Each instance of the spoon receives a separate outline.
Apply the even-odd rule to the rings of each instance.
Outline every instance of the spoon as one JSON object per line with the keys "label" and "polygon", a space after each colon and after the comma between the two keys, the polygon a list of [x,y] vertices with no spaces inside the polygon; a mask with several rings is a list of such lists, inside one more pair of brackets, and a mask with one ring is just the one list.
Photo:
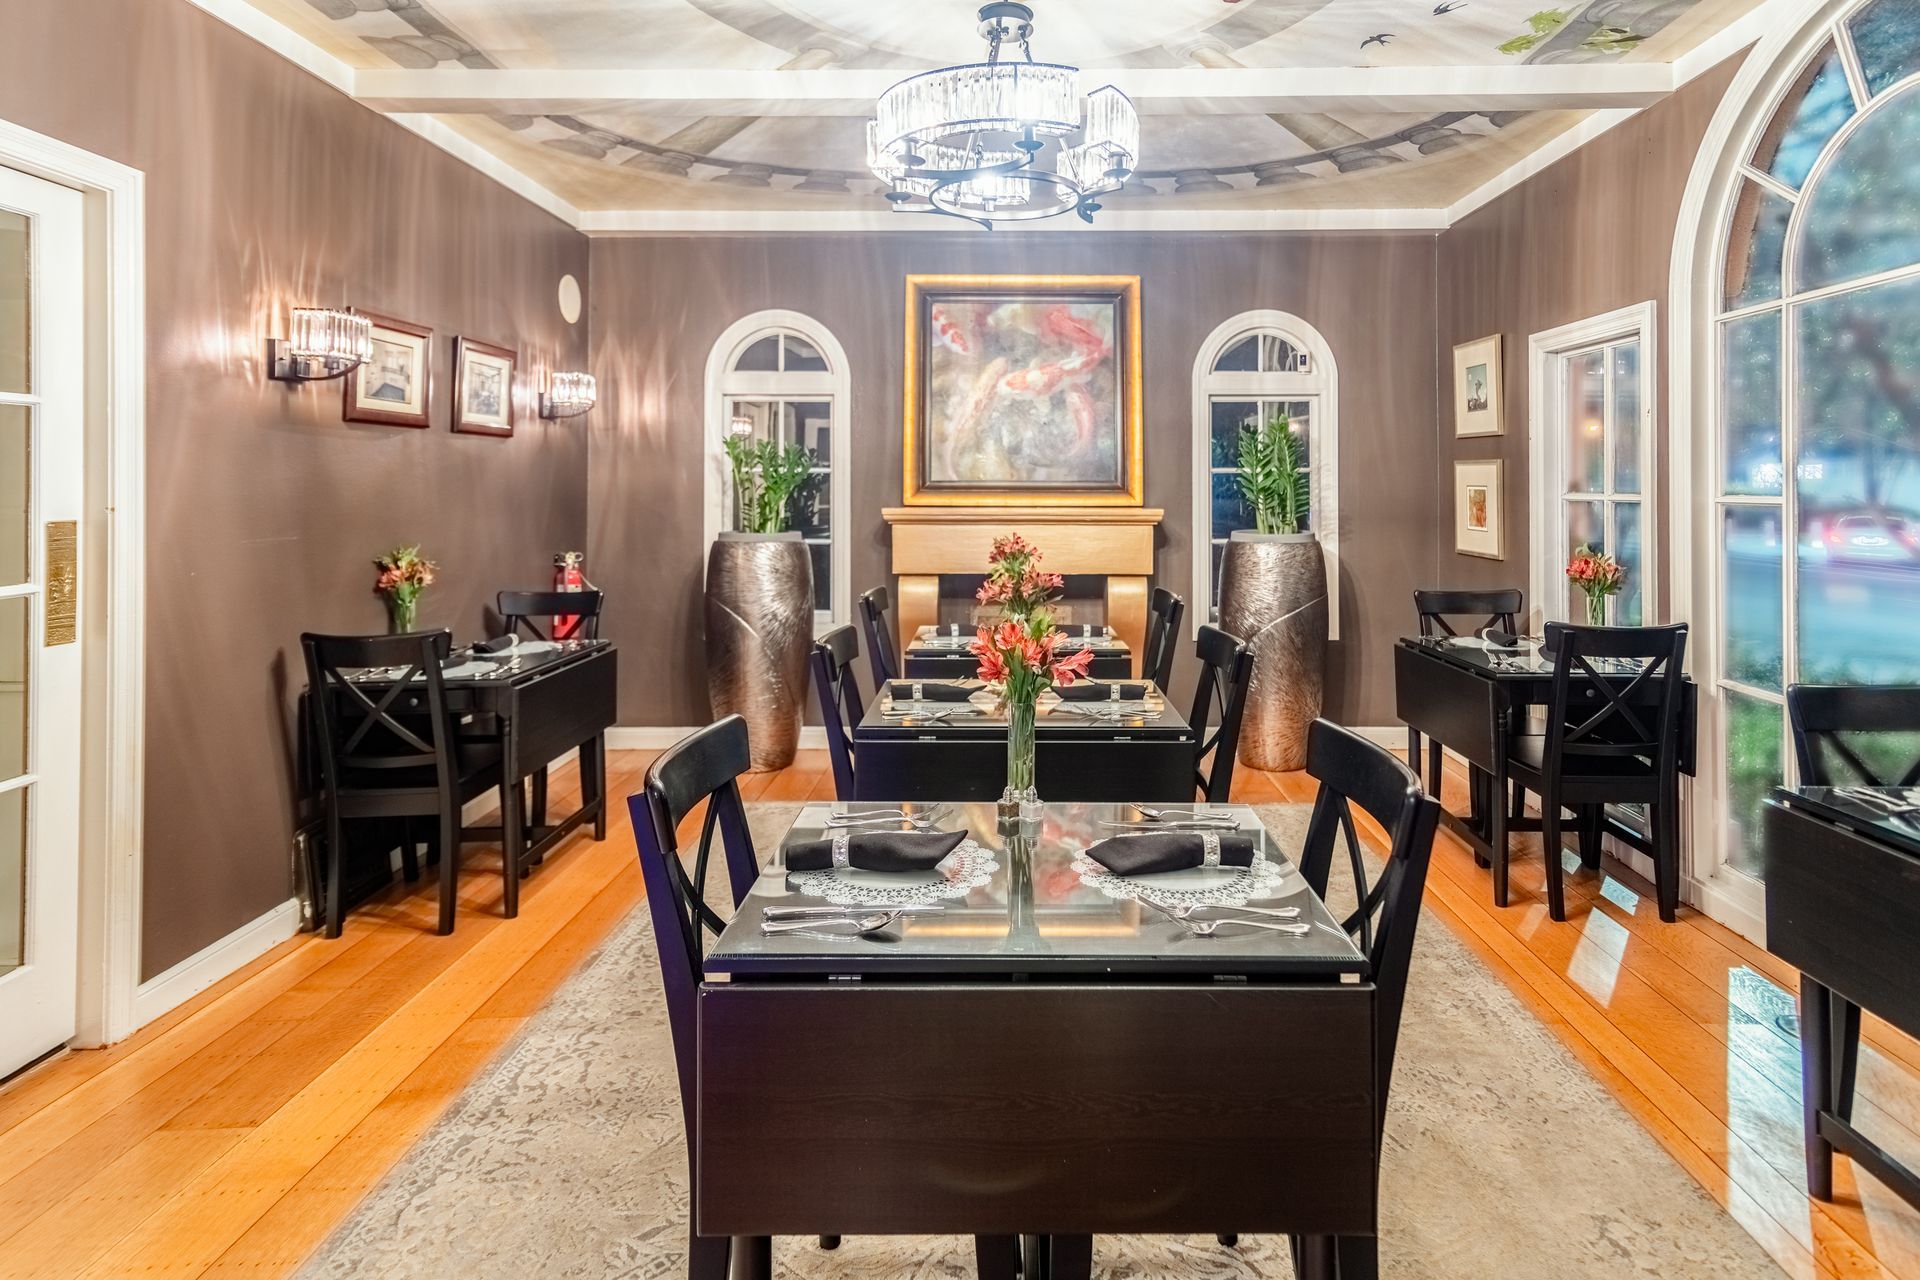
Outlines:
{"label": "spoon", "polygon": [[855,917],[830,919],[803,919],[788,921],[763,921],[760,927],[764,934],[819,932],[850,925],[852,934],[867,934],[886,928],[897,920],[903,912],[899,910],[886,910]]}
{"label": "spoon", "polygon": [[1186,920],[1197,912],[1208,911],[1235,912],[1286,919],[1297,919],[1301,910],[1296,907],[1269,908],[1246,905],[1208,904],[1187,904],[1167,906],[1142,898],[1150,905],[1157,907],[1176,920]]}

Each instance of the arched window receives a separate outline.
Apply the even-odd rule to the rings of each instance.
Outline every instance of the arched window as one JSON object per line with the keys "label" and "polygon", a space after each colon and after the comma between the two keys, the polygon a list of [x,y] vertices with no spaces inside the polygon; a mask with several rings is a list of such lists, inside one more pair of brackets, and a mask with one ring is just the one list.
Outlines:
{"label": "arched window", "polygon": [[1339,637],[1337,430],[1337,373],[1331,351],[1318,331],[1297,317],[1274,309],[1241,313],[1217,327],[1201,346],[1194,370],[1194,544],[1192,617],[1195,625],[1217,621],[1220,571],[1225,544],[1233,530],[1254,528],[1254,516],[1239,488],[1238,448],[1242,428],[1284,416],[1301,443],[1300,456],[1310,478],[1309,528],[1318,538],[1328,559],[1330,636]]}
{"label": "arched window", "polygon": [[723,443],[737,422],[757,438],[805,447],[813,458],[812,479],[792,498],[787,527],[799,531],[810,550],[814,577],[816,621],[821,625],[848,622],[851,613],[850,538],[846,527],[851,473],[845,447],[851,384],[844,350],[830,332],[806,315],[773,309],[744,317],[721,334],[709,358],[706,382],[706,531],[709,544],[722,528],[732,528],[734,495]]}
{"label": "arched window", "polygon": [[1920,55],[1920,5],[1910,0],[1858,0],[1821,6],[1812,25],[1770,39],[1735,88],[1706,145],[1724,150],[1711,177],[1695,176],[1718,229],[1695,256],[1702,276],[1689,304],[1704,312],[1696,351],[1704,374],[1693,390],[1708,429],[1691,463],[1710,526],[1695,533],[1697,670],[1707,673],[1701,781],[1712,789],[1695,855],[1710,877],[1731,870],[1729,894],[1757,903],[1759,811],[1769,789],[1792,777],[1783,694],[1792,683],[1920,683],[1920,405]]}

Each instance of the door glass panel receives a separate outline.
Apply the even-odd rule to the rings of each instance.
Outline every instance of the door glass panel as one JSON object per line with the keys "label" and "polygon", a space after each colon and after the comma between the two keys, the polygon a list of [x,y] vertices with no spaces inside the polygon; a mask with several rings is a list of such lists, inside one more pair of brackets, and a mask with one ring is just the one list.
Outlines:
{"label": "door glass panel", "polygon": [[32,361],[29,292],[31,268],[31,221],[26,215],[0,208],[0,392],[30,394],[33,390],[31,383]]}
{"label": "door glass panel", "polygon": [[1782,517],[1778,507],[1730,507],[1725,511],[1723,549],[1726,642],[1725,663],[1727,677],[1758,688],[1780,690],[1783,664],[1782,623]]}
{"label": "door glass panel", "polygon": [[1243,339],[1226,350],[1217,358],[1213,367],[1215,372],[1254,372],[1259,370],[1260,350],[1260,336],[1254,335]]}
{"label": "door glass panel", "polygon": [[25,964],[24,947],[26,900],[26,824],[29,787],[20,787],[0,794],[0,975]]}
{"label": "door glass panel", "polygon": [[1728,322],[1723,328],[1724,410],[1724,492],[1739,495],[1779,495],[1782,491],[1781,444],[1781,389],[1779,367],[1781,359],[1781,313],[1776,310]]}
{"label": "door glass panel", "polygon": [[1920,279],[1908,279],[1806,303],[1799,309],[1800,453],[1793,475],[1799,502],[1799,581],[1796,604],[1801,680],[1840,683],[1910,683],[1920,676],[1920,515],[1920,402],[1908,374],[1920,352]]}
{"label": "door glass panel", "polygon": [[31,609],[36,601],[27,597],[16,596],[0,599],[0,783],[19,776],[27,771],[30,635]]}
{"label": "door glass panel", "polygon": [[1605,490],[1605,444],[1604,351],[1594,350],[1569,357],[1566,362],[1567,420],[1571,437],[1568,444],[1567,492],[1596,493]]}
{"label": "door glass panel", "polygon": [[789,372],[825,372],[829,369],[825,358],[811,342],[797,335],[788,334],[784,336],[784,369]]}
{"label": "door glass panel", "polygon": [[21,585],[29,578],[30,513],[31,409],[21,405],[0,405],[0,587]]}
{"label": "door glass panel", "polygon": [[1245,427],[1255,425],[1260,419],[1260,408],[1254,401],[1216,400],[1211,403],[1211,465],[1215,467],[1237,467],[1240,431]]}
{"label": "door glass panel", "polygon": [[1782,287],[1782,260],[1788,222],[1792,203],[1748,178],[1744,178],[1729,228],[1723,295],[1724,308],[1732,310],[1780,298]]}
{"label": "door glass panel", "polygon": [[1613,621],[1616,626],[1642,626],[1644,611],[1643,589],[1642,510],[1639,502],[1621,502],[1614,505],[1616,532],[1616,555],[1628,572],[1626,581],[1613,606]]}
{"label": "door glass panel", "polygon": [[1269,402],[1262,407],[1267,421],[1285,415],[1295,439],[1296,458],[1300,470],[1308,470],[1311,463],[1311,436],[1309,412],[1309,401]]}
{"label": "door glass panel", "polygon": [[[1582,545],[1601,551],[1608,550],[1603,505],[1600,501],[1567,501],[1566,506],[1566,546],[1569,556]],[[1585,596],[1563,577],[1566,593],[1564,618],[1583,623],[1586,617]],[[1554,567],[1557,574],[1566,568],[1563,564]]]}
{"label": "door glass panel", "polygon": [[1760,828],[1762,805],[1772,789],[1783,781],[1783,716],[1781,706],[1734,691],[1728,691],[1726,761],[1728,862],[1734,868],[1759,877],[1765,872],[1760,860]]}
{"label": "door glass panel", "polygon": [[1920,166],[1913,157],[1914,140],[1920,137],[1920,88],[1908,88],[1878,107],[1848,138],[1807,195],[1796,272],[1797,291],[1839,283],[1920,262]]}
{"label": "door glass panel", "polygon": [[780,340],[778,336],[769,336],[758,340],[745,349],[735,362],[734,368],[741,371],[764,372],[777,371],[780,357]]}
{"label": "door glass panel", "polygon": [[1850,32],[1870,95],[1877,94],[1920,69],[1920,0],[1877,0],[1857,13],[1850,24]]}
{"label": "door glass panel", "polygon": [[1224,538],[1234,530],[1253,528],[1256,524],[1253,509],[1244,501],[1238,473],[1215,473],[1212,477],[1212,537]]}
{"label": "door glass panel", "polygon": [[1617,493],[1639,493],[1641,489],[1641,421],[1639,347],[1636,341],[1611,348],[1612,399],[1610,422],[1613,462],[1613,491]]}
{"label": "door glass panel", "polygon": [[825,542],[808,542],[814,585],[814,607],[817,612],[826,613],[832,608],[831,545]]}
{"label": "door glass panel", "polygon": [[804,539],[827,538],[831,536],[831,507],[829,474],[814,471],[794,494],[789,507],[790,528],[798,531]]}
{"label": "door glass panel", "polygon": [[1754,165],[1797,190],[1805,180],[1824,146],[1854,113],[1853,98],[1837,53],[1829,41],[1822,54],[1812,60],[1788,94],[1754,151]]}
{"label": "door glass panel", "polygon": [[794,402],[785,406],[788,423],[785,438],[790,443],[797,443],[813,454],[816,464],[824,467],[832,464],[832,420],[830,404],[825,402]]}

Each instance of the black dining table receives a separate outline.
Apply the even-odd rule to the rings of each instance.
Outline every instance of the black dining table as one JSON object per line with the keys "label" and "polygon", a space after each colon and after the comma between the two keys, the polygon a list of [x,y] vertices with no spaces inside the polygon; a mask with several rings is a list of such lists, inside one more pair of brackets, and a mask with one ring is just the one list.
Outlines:
{"label": "black dining table", "polygon": [[[979,661],[967,651],[976,634],[971,628],[961,628],[957,634],[950,628],[922,627],[902,653],[901,670],[904,679],[964,679],[975,675]],[[1102,627],[1086,628],[1069,626],[1060,629],[1059,653],[1068,654],[1089,648],[1094,653],[1088,674],[1098,679],[1119,680],[1133,677],[1134,655],[1126,642]]]}
{"label": "black dining table", "polygon": [[[1038,822],[1002,829],[991,805],[955,805],[933,813],[941,829],[969,833],[961,870],[919,874],[939,912],[905,916],[875,935],[764,935],[763,909],[914,895],[905,878],[858,871],[790,873],[776,853],[706,958],[698,1000],[696,1070],[699,1117],[692,1213],[702,1236],[954,1234],[1026,1238],[1052,1280],[1086,1276],[1091,1235],[1264,1232],[1323,1237],[1376,1233],[1378,1163],[1373,988],[1363,956],[1249,807],[1216,807],[1255,839],[1265,876],[1216,867],[1129,880],[1101,876],[1075,855],[1140,815],[1128,805],[1049,804]],[[1216,890],[1232,875],[1247,875],[1254,905],[1297,908],[1305,935],[1232,927],[1206,937],[1128,894]],[[780,847],[826,835],[832,806],[805,807]]]}
{"label": "black dining table", "polygon": [[[1534,641],[1508,649],[1490,648],[1477,637],[1403,637],[1394,648],[1396,713],[1408,729],[1408,764],[1419,775],[1423,736],[1436,745],[1426,770],[1429,794],[1442,795],[1437,747],[1441,744],[1464,757],[1470,768],[1470,812],[1462,817],[1442,807],[1441,822],[1468,843],[1482,862],[1508,839],[1508,758],[1512,736],[1526,731],[1526,711],[1550,704],[1555,663]],[[1681,698],[1679,772],[1691,776],[1695,770],[1698,687],[1688,678]],[[1640,663],[1613,659],[1588,659],[1603,676],[1629,681],[1642,669]],[[1506,860],[1493,858],[1496,903],[1506,904]],[[1584,685],[1589,677],[1576,669],[1571,678]],[[1610,832],[1617,820],[1608,818]]]}
{"label": "black dining table", "polygon": [[1818,787],[1777,789],[1762,810],[1762,846],[1767,950],[1799,969],[1804,1137],[1809,1194],[1825,1202],[1833,1199],[1832,1156],[1842,1152],[1916,1208],[1920,1208],[1920,1177],[1857,1126],[1852,1103],[1862,1008],[1909,1035],[1920,1036],[1920,994],[1913,982],[1920,958],[1920,815],[1891,813],[1892,803],[1911,804],[1920,792],[1903,789]]}
{"label": "black dining table", "polygon": [[[1195,735],[1184,714],[1149,682],[1134,682],[1146,686],[1147,697],[1125,702],[1104,700],[1043,703],[1036,717],[1035,787],[1047,800],[1166,803],[1191,801],[1195,795]],[[882,689],[852,733],[857,799],[988,800],[998,797],[1005,787],[1008,722],[1005,710],[989,700],[897,702]],[[979,681],[959,681],[967,689],[984,689]]]}
{"label": "black dining table", "polygon": [[[606,839],[605,734],[617,717],[617,649],[610,639],[573,639],[564,641],[522,640],[495,652],[473,647],[453,652],[441,668],[445,707],[460,736],[499,740],[505,785],[500,827],[466,827],[468,834],[495,837],[518,850],[521,867],[536,865],[572,831],[590,822],[595,840]],[[522,795],[523,782],[575,748],[578,752],[582,801],[572,813],[549,819],[544,794],[536,793],[529,809]],[[353,684],[371,689],[390,687],[394,676],[380,670],[356,673]],[[395,711],[425,710],[425,677],[414,677],[419,693],[396,704]],[[517,912],[518,884],[509,879],[503,894],[503,908],[508,916]]]}

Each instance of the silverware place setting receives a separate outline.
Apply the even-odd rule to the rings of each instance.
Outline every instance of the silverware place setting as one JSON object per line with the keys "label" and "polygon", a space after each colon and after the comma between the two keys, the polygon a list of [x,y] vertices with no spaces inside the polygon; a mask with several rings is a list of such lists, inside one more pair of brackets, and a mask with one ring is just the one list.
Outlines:
{"label": "silverware place setting", "polygon": [[1915,803],[1909,798],[1913,792],[1905,788],[1894,791],[1878,790],[1861,786],[1836,788],[1834,794],[1891,817],[1899,817],[1920,814],[1920,803]]}
{"label": "silverware place setting", "polygon": [[890,912],[900,915],[936,914],[944,911],[945,907],[939,904],[926,904],[896,907],[888,904],[869,903],[813,906],[770,906],[762,909],[763,920],[778,921],[842,917],[853,918],[875,913]]}
{"label": "silverware place setting", "polygon": [[890,908],[861,915],[847,915],[810,917],[788,920],[762,920],[761,933],[770,935],[793,934],[809,936],[842,936],[871,934],[885,929],[907,913],[907,908]]}
{"label": "silverware place setting", "polygon": [[[1279,932],[1294,936],[1303,936],[1312,932],[1312,925],[1284,919],[1268,919],[1244,915],[1202,919],[1190,918],[1193,911],[1206,903],[1177,908],[1168,906],[1141,895],[1136,900],[1162,914],[1194,936],[1211,937],[1225,926],[1235,926]],[[1253,908],[1212,905],[1209,909],[1223,911],[1249,911]],[[1260,909],[1263,917],[1269,910],[1275,913],[1298,909],[1288,908]]]}
{"label": "silverware place setting", "polygon": [[1239,823],[1231,818],[1225,816],[1216,818],[1203,818],[1188,820],[1170,820],[1148,819],[1136,821],[1102,820],[1099,825],[1106,829],[1148,833],[1159,831],[1171,832],[1184,831],[1238,831],[1242,829]]}

